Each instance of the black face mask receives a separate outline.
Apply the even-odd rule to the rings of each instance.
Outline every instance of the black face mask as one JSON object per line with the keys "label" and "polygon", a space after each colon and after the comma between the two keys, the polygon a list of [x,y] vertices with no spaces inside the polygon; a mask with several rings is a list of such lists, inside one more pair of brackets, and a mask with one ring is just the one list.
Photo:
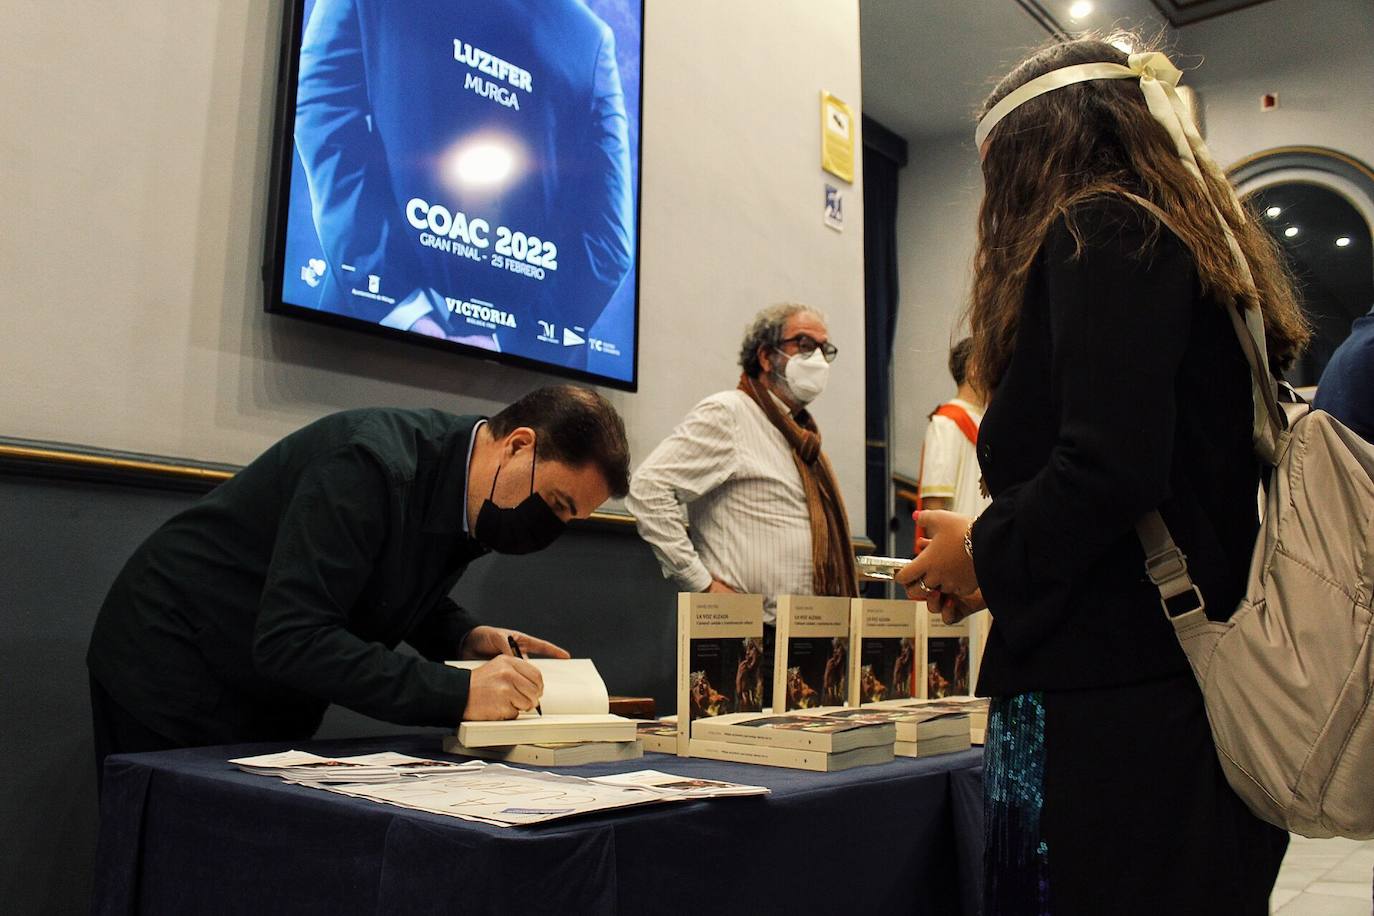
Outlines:
{"label": "black face mask", "polygon": [[541,550],[549,546],[563,532],[565,524],[542,497],[533,490],[535,461],[532,455],[530,495],[515,507],[507,508],[497,506],[492,499],[501,466],[494,477],[491,492],[481,507],[474,528],[474,534],[479,541],[496,552],[507,554],[524,554]]}

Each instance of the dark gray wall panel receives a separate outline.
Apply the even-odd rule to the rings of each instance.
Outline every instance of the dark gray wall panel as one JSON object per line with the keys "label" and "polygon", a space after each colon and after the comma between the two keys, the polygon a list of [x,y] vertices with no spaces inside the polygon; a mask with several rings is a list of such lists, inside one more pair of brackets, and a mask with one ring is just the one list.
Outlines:
{"label": "dark gray wall panel", "polygon": [[[89,633],[105,591],[129,553],[163,520],[195,499],[193,493],[0,474],[0,739],[6,770],[0,783],[0,907],[6,914],[87,912],[97,821],[85,654]],[[490,623],[514,626],[553,639],[577,655],[594,657],[612,693],[655,696],[662,711],[671,711],[674,673],[675,594],[659,573],[650,551],[628,527],[574,527],[548,551],[527,557],[487,557],[472,566],[454,596]],[[331,736],[393,733],[406,730],[334,707],[320,732]]]}

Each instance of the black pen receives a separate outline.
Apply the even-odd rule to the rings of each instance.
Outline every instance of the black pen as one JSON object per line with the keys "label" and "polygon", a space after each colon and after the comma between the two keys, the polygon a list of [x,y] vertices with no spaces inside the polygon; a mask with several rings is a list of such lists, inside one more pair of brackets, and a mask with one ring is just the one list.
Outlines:
{"label": "black pen", "polygon": [[[517,642],[514,636],[508,634],[508,643],[515,657],[524,660],[525,658],[519,647]],[[542,716],[542,710],[540,704],[536,703],[536,710],[537,714]]]}

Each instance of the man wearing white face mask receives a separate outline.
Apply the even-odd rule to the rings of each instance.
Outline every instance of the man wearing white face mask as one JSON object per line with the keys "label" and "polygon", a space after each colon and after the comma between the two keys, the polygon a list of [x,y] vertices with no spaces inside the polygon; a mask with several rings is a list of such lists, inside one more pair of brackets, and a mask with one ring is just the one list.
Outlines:
{"label": "man wearing white face mask", "polygon": [[773,623],[776,594],[857,595],[857,588],[846,511],[814,421],[805,407],[823,392],[837,349],[829,340],[825,319],[814,309],[789,303],[760,311],[746,332],[740,355],[742,374],[737,388],[711,395],[698,403],[634,473],[626,505],[636,518],[641,536],[653,547],[665,575],[685,591],[735,591],[766,595],[765,620]]}

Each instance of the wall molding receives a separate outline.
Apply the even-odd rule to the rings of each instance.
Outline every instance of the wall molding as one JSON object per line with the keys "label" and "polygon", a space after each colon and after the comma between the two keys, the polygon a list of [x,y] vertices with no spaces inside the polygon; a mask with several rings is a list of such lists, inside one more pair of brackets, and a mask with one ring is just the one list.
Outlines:
{"label": "wall molding", "polygon": [[[238,472],[242,466],[104,449],[80,445],[0,436],[0,474],[48,478],[200,493],[209,491]],[[594,512],[588,519],[574,521],[573,528],[637,535],[634,517],[623,510],[605,509]],[[875,548],[870,538],[859,536],[851,538],[855,553],[871,553]]]}

